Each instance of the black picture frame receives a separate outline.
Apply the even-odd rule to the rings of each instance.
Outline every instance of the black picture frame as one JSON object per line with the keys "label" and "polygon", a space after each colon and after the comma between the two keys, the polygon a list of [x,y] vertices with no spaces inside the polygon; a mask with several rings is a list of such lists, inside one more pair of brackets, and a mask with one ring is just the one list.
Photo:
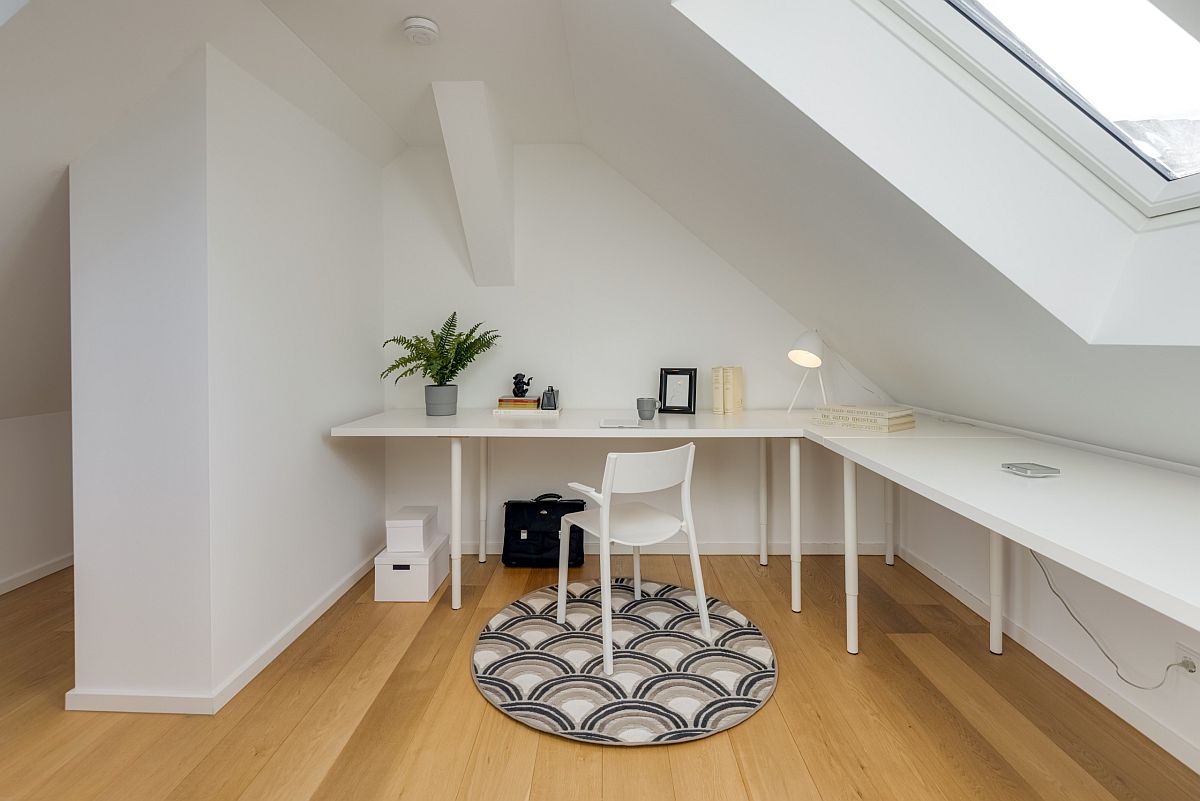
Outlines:
{"label": "black picture frame", "polygon": [[[660,412],[666,414],[696,414],[697,379],[697,368],[660,368],[659,393]],[[680,377],[685,378],[688,384],[686,405],[675,404],[667,405],[669,384],[674,384],[676,389]],[[672,400],[679,401],[678,392],[672,392]]]}

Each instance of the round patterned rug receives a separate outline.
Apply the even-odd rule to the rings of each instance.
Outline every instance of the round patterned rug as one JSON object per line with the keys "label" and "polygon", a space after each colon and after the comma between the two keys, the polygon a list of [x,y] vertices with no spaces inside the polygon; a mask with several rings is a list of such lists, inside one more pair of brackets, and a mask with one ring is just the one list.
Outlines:
{"label": "round patterned rug", "polygon": [[473,677],[481,693],[506,715],[536,729],[576,740],[613,745],[660,744],[695,740],[735,726],[756,712],[773,693],[777,676],[774,652],[766,637],[743,614],[717,598],[707,598],[713,642],[703,640],[694,590],[643,580],[641,600],[633,600],[632,579],[618,578],[613,583],[614,675],[603,673],[600,589],[598,580],[569,583],[566,624],[556,623],[557,585],[548,586],[528,594],[499,611],[482,631],[473,652]]}

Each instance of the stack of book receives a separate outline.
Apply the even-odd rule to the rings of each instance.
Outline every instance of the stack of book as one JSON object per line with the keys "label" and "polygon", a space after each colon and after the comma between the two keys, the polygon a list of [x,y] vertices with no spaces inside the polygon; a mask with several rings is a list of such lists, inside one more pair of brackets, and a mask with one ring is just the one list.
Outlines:
{"label": "stack of book", "polygon": [[713,414],[733,414],[743,411],[744,405],[743,369],[739,366],[712,367],[713,405]]}
{"label": "stack of book", "polygon": [[915,428],[915,417],[912,407],[904,406],[863,406],[848,404],[817,406],[818,422],[858,430],[885,433],[891,433]]}
{"label": "stack of book", "polygon": [[525,397],[503,396],[498,399],[497,406],[493,414],[500,416],[556,417],[558,416],[558,410],[540,410],[540,397]]}

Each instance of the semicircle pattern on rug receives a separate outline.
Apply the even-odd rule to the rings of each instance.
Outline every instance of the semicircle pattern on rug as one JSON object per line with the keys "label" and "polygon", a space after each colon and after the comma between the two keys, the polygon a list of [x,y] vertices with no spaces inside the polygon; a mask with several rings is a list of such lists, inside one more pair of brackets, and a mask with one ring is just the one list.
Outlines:
{"label": "semicircle pattern on rug", "polygon": [[643,580],[641,599],[634,600],[631,579],[619,578],[613,581],[614,675],[603,672],[600,588],[598,580],[568,583],[566,624],[556,623],[557,584],[535,590],[500,610],[482,630],[474,648],[472,671],[476,685],[487,700],[511,718],[539,730],[575,740],[612,745],[660,744],[695,740],[735,726],[761,708],[775,689],[777,670],[774,651],[763,633],[744,615],[718,598],[707,598],[713,642],[703,640],[694,589]]}

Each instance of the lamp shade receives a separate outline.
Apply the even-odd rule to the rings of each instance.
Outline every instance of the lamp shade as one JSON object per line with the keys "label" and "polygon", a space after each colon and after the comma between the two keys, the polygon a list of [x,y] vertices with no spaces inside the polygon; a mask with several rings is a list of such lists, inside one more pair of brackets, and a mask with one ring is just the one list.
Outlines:
{"label": "lamp shade", "polygon": [[788,353],[788,358],[797,365],[808,368],[818,368],[823,364],[824,344],[816,330],[808,330],[800,335],[795,341]]}

